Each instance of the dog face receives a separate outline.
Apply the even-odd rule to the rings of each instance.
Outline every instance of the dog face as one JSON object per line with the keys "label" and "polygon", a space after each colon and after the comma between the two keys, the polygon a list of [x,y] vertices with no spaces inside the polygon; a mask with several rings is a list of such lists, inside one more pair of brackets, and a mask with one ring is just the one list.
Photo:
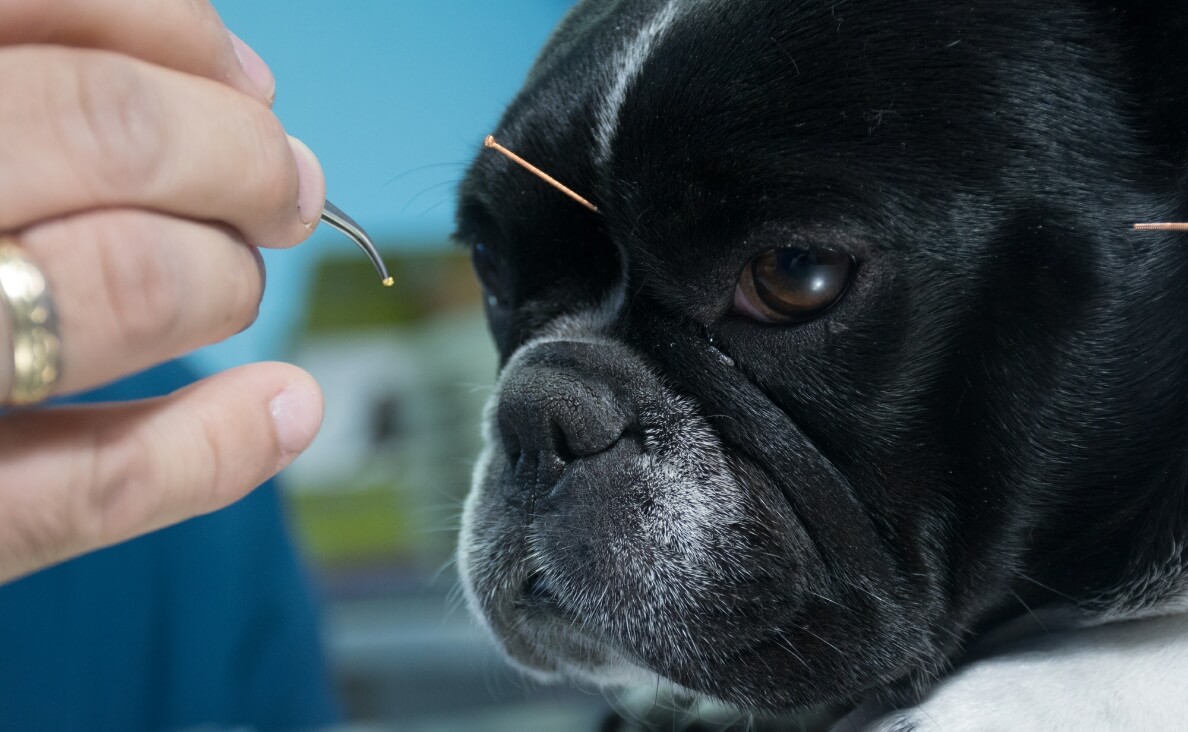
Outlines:
{"label": "dog face", "polygon": [[1043,604],[1118,614],[1154,607],[1181,593],[1188,360],[1188,246],[1173,235],[1131,233],[1131,222],[1184,218],[1184,107],[1165,88],[1188,88],[1188,66],[1171,23],[1080,2],[815,2],[808,0],[622,0],[578,5],[559,28],[496,133],[502,142],[598,204],[589,212],[499,156],[481,154],[462,187],[458,236],[471,247],[503,365],[485,423],[486,443],[465,512],[458,560],[472,606],[513,661],[543,677],[574,677],[608,684],[665,682],[748,709],[773,710],[925,687],[980,628]]}

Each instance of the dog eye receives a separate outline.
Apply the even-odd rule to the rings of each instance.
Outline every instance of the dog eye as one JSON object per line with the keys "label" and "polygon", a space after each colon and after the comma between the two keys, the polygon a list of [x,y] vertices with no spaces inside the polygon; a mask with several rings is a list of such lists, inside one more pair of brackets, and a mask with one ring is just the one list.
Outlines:
{"label": "dog eye", "polygon": [[485,291],[489,305],[493,307],[507,304],[507,289],[501,263],[491,247],[480,242],[473,245],[471,252],[473,267]]}
{"label": "dog eye", "polygon": [[818,316],[839,300],[846,290],[856,267],[855,259],[847,254],[825,249],[781,248],[763,253],[750,262],[744,270],[735,291],[734,308],[738,313],[762,322],[787,324],[804,322]]}

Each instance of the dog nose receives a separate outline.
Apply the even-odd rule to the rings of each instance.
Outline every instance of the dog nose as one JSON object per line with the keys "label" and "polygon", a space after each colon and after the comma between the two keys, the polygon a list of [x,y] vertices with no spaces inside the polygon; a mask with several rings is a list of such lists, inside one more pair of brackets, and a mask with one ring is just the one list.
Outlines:
{"label": "dog nose", "polygon": [[632,411],[609,379],[557,365],[535,365],[519,368],[507,377],[501,388],[497,409],[497,425],[509,462],[515,469],[507,490],[508,502],[523,506],[551,493],[568,465],[580,459],[600,454],[615,445],[635,421]]}

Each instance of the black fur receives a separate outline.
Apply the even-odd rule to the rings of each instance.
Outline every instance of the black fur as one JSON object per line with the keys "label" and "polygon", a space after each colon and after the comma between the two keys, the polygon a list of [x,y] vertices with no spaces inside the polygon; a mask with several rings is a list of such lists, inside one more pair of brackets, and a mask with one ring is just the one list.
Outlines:
{"label": "black fur", "polygon": [[[574,356],[568,379],[601,385],[655,377],[707,419],[729,458],[731,471],[773,514],[720,539],[750,547],[723,553],[753,563],[745,579],[715,575],[716,603],[669,641],[682,652],[662,652],[643,611],[625,607],[621,626],[605,627],[575,598],[566,614],[584,632],[684,687],[756,712],[871,698],[910,700],[930,686],[980,633],[1031,608],[1069,606],[1085,616],[1117,617],[1150,611],[1188,590],[1188,234],[1131,232],[1135,222],[1188,220],[1188,6],[1175,2],[856,0],[694,0],[648,58],[626,96],[608,162],[596,162],[595,119],[611,75],[607,60],[663,3],[653,0],[582,2],[561,25],[496,132],[501,141],[594,201],[601,213],[590,213],[492,153],[480,154],[462,188],[458,236],[491,252],[486,280],[503,297],[488,312],[504,362],[552,319],[599,303],[626,272],[626,304],[609,330],[622,349],[608,365]],[[740,270],[760,251],[799,242],[844,248],[860,260],[857,278],[839,305],[808,324],[776,328],[739,317],[729,307]],[[544,518],[492,498],[471,508],[479,532],[532,533],[534,523],[562,521],[573,546],[617,541],[615,522],[564,522],[590,507],[562,491]],[[643,604],[602,553],[566,556],[561,588],[585,582]],[[481,569],[498,575],[531,552],[514,550]],[[590,408],[561,431],[576,435],[606,412]],[[609,496],[604,504],[620,512],[647,512],[632,498]],[[637,413],[643,397],[617,399]],[[531,422],[518,403],[515,423]],[[583,464],[570,456],[558,472]]]}

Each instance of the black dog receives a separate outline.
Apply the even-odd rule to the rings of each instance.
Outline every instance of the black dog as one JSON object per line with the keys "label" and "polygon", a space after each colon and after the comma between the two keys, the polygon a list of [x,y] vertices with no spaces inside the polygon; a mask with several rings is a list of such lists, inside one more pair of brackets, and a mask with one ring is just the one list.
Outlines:
{"label": "black dog", "polygon": [[459,237],[472,247],[503,365],[487,422],[487,445],[466,510],[459,557],[470,601],[512,660],[546,678],[571,677],[609,685],[663,683],[752,712],[786,712],[824,703],[855,711],[844,725],[880,729],[1188,729],[1188,535],[1188,235],[1131,231],[1134,222],[1188,220],[1188,4],[1123,0],[608,0],[581,3],[562,23],[496,132],[501,141],[597,204],[592,213],[495,154],[481,154],[461,189]]}

